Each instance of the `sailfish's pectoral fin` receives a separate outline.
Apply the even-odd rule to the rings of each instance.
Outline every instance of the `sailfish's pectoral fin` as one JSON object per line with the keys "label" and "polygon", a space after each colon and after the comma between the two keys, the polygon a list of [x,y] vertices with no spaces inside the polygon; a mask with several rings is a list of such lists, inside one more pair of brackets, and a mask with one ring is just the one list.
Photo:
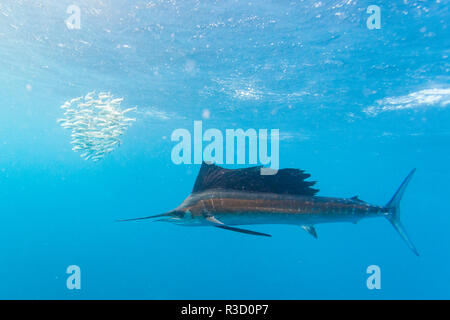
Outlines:
{"label": "sailfish's pectoral fin", "polygon": [[208,221],[215,227],[231,231],[247,234],[261,236],[271,237],[271,235],[263,233],[253,231],[245,229],[228,226],[224,224],[213,216],[210,216],[206,217],[207,222]]}
{"label": "sailfish's pectoral fin", "polygon": [[313,226],[309,226],[303,225],[302,228],[311,235],[315,238],[317,239],[318,238],[316,230]]}
{"label": "sailfish's pectoral fin", "polygon": [[214,224],[220,225],[224,225],[224,223],[223,223],[217,219],[213,216],[207,216],[205,219],[211,223]]}

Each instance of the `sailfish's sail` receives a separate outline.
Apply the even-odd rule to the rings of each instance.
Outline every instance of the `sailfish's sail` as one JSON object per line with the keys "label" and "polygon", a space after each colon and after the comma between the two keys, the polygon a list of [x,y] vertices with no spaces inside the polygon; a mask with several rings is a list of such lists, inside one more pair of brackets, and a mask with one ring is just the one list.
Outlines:
{"label": "sailfish's sail", "polygon": [[297,195],[313,196],[320,190],[311,187],[317,182],[311,181],[305,181],[311,176],[300,169],[281,169],[274,175],[261,175],[261,166],[239,169],[226,169],[213,164],[208,164],[203,162],[192,192],[193,193],[204,191],[210,189],[225,189],[241,191],[256,192],[262,192]]}

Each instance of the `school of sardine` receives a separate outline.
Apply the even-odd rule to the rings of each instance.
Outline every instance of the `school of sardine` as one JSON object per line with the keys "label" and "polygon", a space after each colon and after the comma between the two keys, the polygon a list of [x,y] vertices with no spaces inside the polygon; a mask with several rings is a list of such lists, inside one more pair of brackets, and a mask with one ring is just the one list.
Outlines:
{"label": "school of sardine", "polygon": [[120,106],[124,98],[115,98],[108,92],[100,92],[97,96],[94,91],[84,96],[67,101],[60,107],[65,111],[64,118],[57,120],[62,127],[71,131],[71,143],[73,146],[72,150],[76,152],[80,152],[83,159],[96,162],[102,159],[117,148],[121,142],[120,138],[127,130],[136,119],[127,117],[127,113],[138,109],[135,107],[122,110]]}

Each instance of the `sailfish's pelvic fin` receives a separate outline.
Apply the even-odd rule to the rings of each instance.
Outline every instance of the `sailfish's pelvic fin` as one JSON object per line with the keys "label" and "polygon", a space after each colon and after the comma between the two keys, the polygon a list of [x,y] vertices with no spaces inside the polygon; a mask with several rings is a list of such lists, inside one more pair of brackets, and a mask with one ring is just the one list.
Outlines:
{"label": "sailfish's pelvic fin", "polygon": [[205,218],[208,221],[215,227],[231,231],[247,234],[261,236],[271,237],[271,235],[263,233],[253,231],[245,229],[228,226],[223,223],[217,219],[213,216],[209,216]]}

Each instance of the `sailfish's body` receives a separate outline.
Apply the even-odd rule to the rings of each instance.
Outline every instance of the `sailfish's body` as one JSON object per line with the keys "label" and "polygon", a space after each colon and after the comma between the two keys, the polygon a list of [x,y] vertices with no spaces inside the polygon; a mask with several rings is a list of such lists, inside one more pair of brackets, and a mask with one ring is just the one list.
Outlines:
{"label": "sailfish's body", "polygon": [[138,220],[159,217],[164,217],[163,221],[168,221],[187,226],[212,226],[238,232],[256,235],[267,236],[271,235],[235,227],[239,225],[268,224],[288,224],[299,225],[313,236],[317,237],[314,225],[321,223],[338,222],[351,222],[355,223],[361,219],[372,217],[386,217],[396,229],[414,252],[418,254],[413,244],[409,239],[400,222],[399,203],[405,189],[415,170],[410,173],[391,200],[386,206],[371,205],[355,197],[348,199],[315,196],[318,190],[311,187],[316,183],[305,180],[311,176],[300,169],[281,169],[274,175],[261,175],[261,167],[256,167],[241,169],[226,169],[215,165],[203,163],[198,176],[191,195],[179,206],[170,212],[154,216],[132,219],[128,220]]}
{"label": "sailfish's body", "polygon": [[209,190],[193,194],[187,198],[177,210],[190,214],[190,219],[182,222],[194,225],[210,225],[209,221],[200,218],[212,216],[226,225],[276,224],[292,224],[305,226],[329,222],[355,222],[364,217],[375,216],[383,212],[383,208],[369,205],[357,199],[344,199],[321,197],[313,197],[297,195],[283,195],[272,193],[267,193],[224,190]]}

